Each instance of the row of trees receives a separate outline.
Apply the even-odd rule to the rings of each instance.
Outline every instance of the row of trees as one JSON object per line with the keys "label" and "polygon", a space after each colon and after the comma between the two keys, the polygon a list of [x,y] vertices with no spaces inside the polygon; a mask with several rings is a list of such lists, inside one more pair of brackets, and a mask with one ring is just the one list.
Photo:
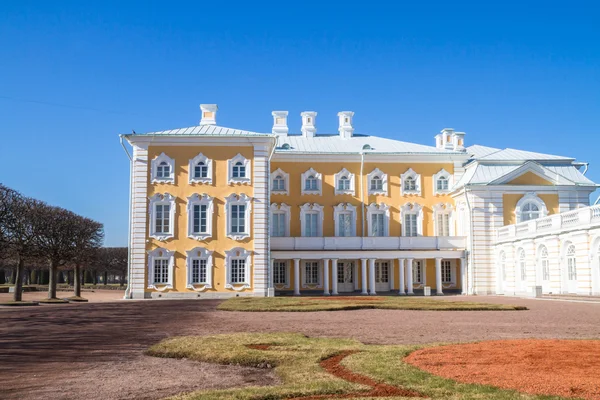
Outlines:
{"label": "row of trees", "polygon": [[56,300],[57,274],[59,268],[70,265],[74,270],[75,296],[80,296],[82,268],[90,265],[97,259],[104,237],[103,225],[91,219],[83,217],[63,208],[51,206],[41,201],[24,196],[0,183],[0,257],[5,263],[13,263],[15,270],[14,301],[21,301],[24,268],[26,264],[43,262],[49,269],[48,300]]}

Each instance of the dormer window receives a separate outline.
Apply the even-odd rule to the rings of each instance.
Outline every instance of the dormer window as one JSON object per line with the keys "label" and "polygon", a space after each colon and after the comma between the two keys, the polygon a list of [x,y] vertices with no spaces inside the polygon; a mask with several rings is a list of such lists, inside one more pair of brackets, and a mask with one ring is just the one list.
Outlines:
{"label": "dormer window", "polygon": [[386,195],[387,197],[388,191],[388,186],[387,182],[388,178],[387,174],[377,168],[367,175],[368,189],[368,195]]}
{"label": "dormer window", "polygon": [[234,184],[236,183],[241,184],[250,184],[251,180],[250,161],[240,154],[238,154],[232,159],[228,160],[229,168],[229,175],[228,184]]}
{"label": "dormer window", "polygon": [[355,175],[351,173],[344,168],[335,175],[335,195],[343,194],[347,194],[354,195],[355,191]]}
{"label": "dormer window", "polygon": [[311,195],[309,194],[322,195],[322,175],[311,168],[311,169],[302,174],[302,188],[301,193],[304,195]]}
{"label": "dormer window", "polygon": [[213,161],[201,153],[189,161],[189,183],[197,183],[212,184],[212,167]]}
{"label": "dormer window", "polygon": [[434,195],[444,194],[449,193],[452,186],[452,175],[443,169],[437,173],[433,175],[434,187],[433,186]]}
{"label": "dormer window", "polygon": [[401,195],[421,195],[421,175],[416,173],[416,172],[409,168],[405,173],[401,175]]}
{"label": "dormer window", "polygon": [[160,155],[151,161],[151,169],[152,183],[174,183],[174,169],[175,165],[174,160],[166,155],[165,153],[161,153]]}

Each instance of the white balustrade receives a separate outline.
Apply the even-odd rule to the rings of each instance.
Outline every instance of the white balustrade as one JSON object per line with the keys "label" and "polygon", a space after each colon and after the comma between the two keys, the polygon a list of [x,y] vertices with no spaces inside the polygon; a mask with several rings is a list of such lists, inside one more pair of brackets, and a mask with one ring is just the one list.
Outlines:
{"label": "white balustrade", "polygon": [[455,249],[464,249],[466,245],[466,237],[452,236],[448,237],[271,237],[271,250],[421,250],[444,249],[448,250]]}

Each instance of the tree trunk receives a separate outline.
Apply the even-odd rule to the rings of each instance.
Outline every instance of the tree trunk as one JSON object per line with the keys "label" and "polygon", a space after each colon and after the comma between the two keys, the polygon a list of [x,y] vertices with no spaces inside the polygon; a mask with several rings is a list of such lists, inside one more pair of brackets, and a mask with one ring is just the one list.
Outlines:
{"label": "tree trunk", "polygon": [[125,280],[125,276],[124,274],[120,274],[119,283],[120,283],[119,286],[122,287],[124,286]]}
{"label": "tree trunk", "polygon": [[48,299],[56,299],[57,283],[57,265],[53,259],[51,262],[49,274],[49,282],[48,295]]}
{"label": "tree trunk", "polygon": [[5,270],[0,268],[0,284],[5,284],[6,282]]}
{"label": "tree trunk", "polygon": [[73,286],[74,282],[73,281],[73,270],[69,270],[68,272],[67,270],[67,283],[69,286]]}
{"label": "tree trunk", "polygon": [[106,270],[103,275],[103,284],[106,285],[108,284],[108,273]]}
{"label": "tree trunk", "polygon": [[49,282],[49,269],[42,269],[41,274],[41,280],[40,284],[43,285],[47,285]]}
{"label": "tree trunk", "polygon": [[98,281],[98,275],[97,270],[93,270],[92,272],[93,282],[94,285],[97,285]]}
{"label": "tree trunk", "polygon": [[37,269],[31,269],[30,274],[30,284],[34,285],[35,283],[36,285],[36,281],[38,273]]}
{"label": "tree trunk", "polygon": [[22,301],[22,287],[23,279],[24,261],[22,257],[18,254],[18,262],[16,270],[14,272],[15,279],[15,283],[13,297],[13,301],[18,302]]}
{"label": "tree trunk", "polygon": [[75,265],[74,278],[74,296],[79,297],[81,297],[81,269],[78,263]]}
{"label": "tree trunk", "polygon": [[10,284],[13,284],[14,286],[15,282],[16,272],[15,268],[11,268]]}

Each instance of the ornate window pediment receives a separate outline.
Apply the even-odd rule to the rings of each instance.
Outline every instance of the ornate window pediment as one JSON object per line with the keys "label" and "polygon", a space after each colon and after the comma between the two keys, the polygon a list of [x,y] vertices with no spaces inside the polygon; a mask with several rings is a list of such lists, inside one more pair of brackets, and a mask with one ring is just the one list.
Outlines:
{"label": "ornate window pediment", "polygon": [[174,237],[176,204],[175,197],[168,193],[162,194],[158,193],[149,198],[150,232],[149,236],[160,241],[164,241]]}
{"label": "ornate window pediment", "polygon": [[186,251],[187,256],[186,260],[187,276],[187,282],[186,287],[195,291],[204,291],[213,287],[212,282],[213,257],[212,256],[213,252],[201,247],[197,247],[193,249]]}
{"label": "ornate window pediment", "polygon": [[240,291],[244,289],[250,288],[250,278],[251,270],[252,252],[241,247],[237,247],[225,252],[226,278],[225,288]]}
{"label": "ornate window pediment", "polygon": [[212,229],[213,213],[213,198],[205,194],[194,194],[188,198],[187,210],[188,216],[188,237],[201,241],[212,237],[213,227]]}
{"label": "ornate window pediment", "polygon": [[407,203],[400,207],[402,220],[402,235],[410,237],[423,236],[423,207],[416,203]]}
{"label": "ornate window pediment", "polygon": [[301,231],[302,236],[307,237],[323,237],[323,229],[322,225],[323,221],[323,206],[315,203],[314,204],[306,203],[300,207]]}
{"label": "ornate window pediment", "polygon": [[356,236],[356,207],[348,203],[341,203],[334,207],[334,216],[335,232],[335,236],[340,237],[352,237]]}
{"label": "ornate window pediment", "polygon": [[367,206],[367,214],[368,236],[389,236],[389,221],[390,217],[389,206],[385,204],[381,203],[381,204],[372,203]]}
{"label": "ornate window pediment", "polygon": [[302,183],[301,192],[302,195],[322,195],[322,175],[316,171],[312,167],[309,170],[302,174],[301,179],[301,185]]}
{"label": "ornate window pediment", "polygon": [[416,195],[421,196],[421,175],[416,173],[415,171],[409,168],[405,173],[401,175],[401,196],[410,195]]}
{"label": "ornate window pediment", "polygon": [[168,183],[173,184],[175,181],[175,160],[169,157],[163,152],[158,156],[151,161],[151,183]]}
{"label": "ornate window pediment", "polygon": [[271,181],[271,194],[280,194],[289,195],[289,174],[279,168],[271,173],[270,177]]}
{"label": "ornate window pediment", "polygon": [[355,193],[355,175],[351,173],[345,168],[344,168],[339,172],[334,175],[335,181],[335,195],[343,194],[347,194],[354,195]]}
{"label": "ornate window pediment", "polygon": [[189,161],[189,170],[188,168],[189,182],[190,184],[195,183],[212,184],[213,170],[213,161],[201,153],[198,154],[198,155]]}
{"label": "ornate window pediment", "polygon": [[433,191],[434,195],[444,194],[449,193],[452,188],[453,184],[453,175],[449,173],[442,168],[439,172],[433,175]]}
{"label": "ornate window pediment", "polygon": [[161,291],[173,288],[174,252],[161,248],[157,248],[148,252],[148,270],[147,279],[148,283],[147,288]]}
{"label": "ornate window pediment", "polygon": [[271,219],[271,227],[270,236],[275,237],[290,237],[290,223],[291,207],[284,203],[278,204],[273,202],[270,207]]}
{"label": "ornate window pediment", "polygon": [[250,217],[252,202],[252,198],[251,198],[245,194],[237,194],[233,193],[226,197],[226,211],[226,227],[227,237],[228,237],[234,240],[243,240],[250,237],[251,222]]}
{"label": "ornate window pediment", "polygon": [[247,185],[251,184],[251,161],[240,154],[238,154],[233,158],[228,161],[228,184],[243,184]]}
{"label": "ornate window pediment", "polygon": [[388,175],[386,174],[378,168],[377,168],[367,175],[367,186],[369,195],[388,195]]}
{"label": "ornate window pediment", "polygon": [[434,228],[436,236],[454,236],[455,232],[454,225],[455,225],[454,216],[454,207],[449,203],[439,203],[433,206],[434,216]]}

